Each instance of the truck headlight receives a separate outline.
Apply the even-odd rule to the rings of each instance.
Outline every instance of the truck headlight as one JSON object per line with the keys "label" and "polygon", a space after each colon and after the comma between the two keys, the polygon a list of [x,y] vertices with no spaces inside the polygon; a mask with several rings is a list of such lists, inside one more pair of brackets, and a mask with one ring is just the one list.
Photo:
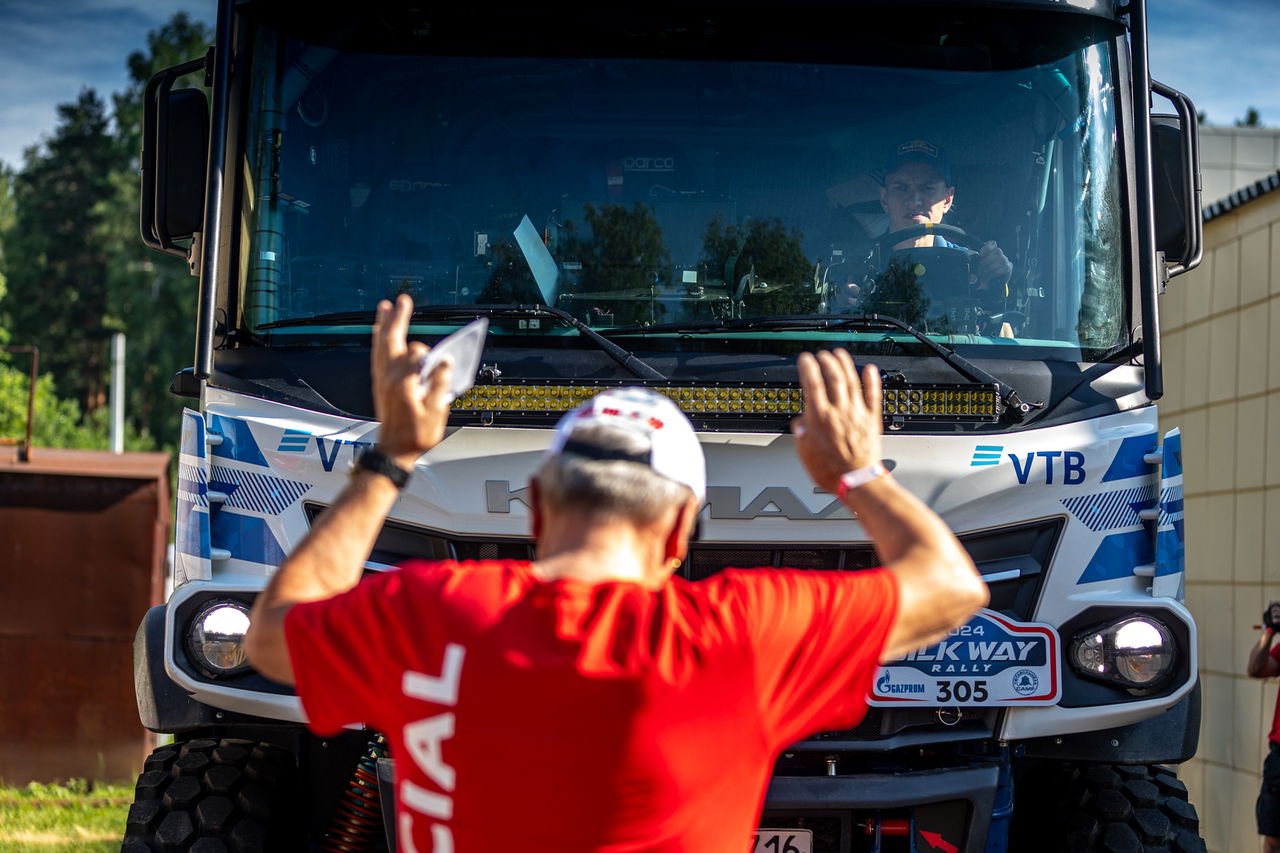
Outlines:
{"label": "truck headlight", "polygon": [[1119,620],[1075,637],[1071,645],[1071,659],[1075,667],[1081,674],[1114,682],[1128,688],[1148,688],[1156,685],[1172,672],[1175,661],[1175,647],[1171,633],[1167,627],[1155,619],[1143,616],[1136,616]]}
{"label": "truck headlight", "polygon": [[249,625],[249,610],[239,603],[226,601],[215,601],[201,608],[192,621],[188,636],[188,648],[193,660],[210,674],[217,676],[228,676],[250,669],[244,650],[244,638]]}

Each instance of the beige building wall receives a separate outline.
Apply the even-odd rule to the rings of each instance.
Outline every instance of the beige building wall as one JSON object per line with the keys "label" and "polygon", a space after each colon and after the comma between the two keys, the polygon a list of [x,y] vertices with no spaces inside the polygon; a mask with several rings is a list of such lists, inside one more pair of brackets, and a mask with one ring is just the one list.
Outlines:
{"label": "beige building wall", "polygon": [[1273,174],[1280,168],[1280,128],[1220,127],[1206,125],[1199,128],[1201,175],[1204,201],[1208,203],[1224,198],[1239,189]]}
{"label": "beige building wall", "polygon": [[1259,851],[1254,809],[1277,691],[1276,680],[1265,683],[1245,677],[1245,666],[1266,601],[1280,598],[1280,299],[1280,194],[1277,190],[1205,223],[1205,258],[1199,269],[1171,281],[1161,300],[1166,395],[1161,404],[1163,430],[1179,425],[1183,432],[1187,579],[1187,601],[1199,628],[1199,670],[1203,688],[1203,714],[1198,755],[1180,770],[1201,816],[1208,849],[1216,853]]}

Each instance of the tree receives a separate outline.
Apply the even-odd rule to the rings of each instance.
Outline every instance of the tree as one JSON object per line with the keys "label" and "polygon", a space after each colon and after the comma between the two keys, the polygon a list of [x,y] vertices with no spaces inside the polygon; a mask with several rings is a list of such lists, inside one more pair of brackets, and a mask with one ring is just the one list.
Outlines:
{"label": "tree", "polygon": [[[110,441],[109,412],[104,407],[88,418],[83,417],[77,402],[57,397],[52,376],[46,373],[37,379],[32,422],[32,444],[36,447],[107,449]],[[0,437],[14,439],[25,438],[27,424],[29,376],[26,367],[15,358],[8,366],[0,361]],[[124,444],[126,450],[153,450],[156,446],[151,438],[126,425]]]}
{"label": "tree", "polygon": [[[143,93],[150,77],[162,69],[204,55],[213,36],[209,28],[181,13],[147,36],[147,49],[129,55],[130,84],[113,96],[115,132],[110,134],[105,106],[95,93],[87,89],[75,103],[60,105],[58,126],[48,141],[27,151],[23,168],[16,176],[0,167],[0,335],[10,330],[10,343],[38,345],[59,397],[68,399],[91,426],[106,415],[98,413],[106,401],[109,333],[123,330],[128,336],[126,417],[136,433],[155,435],[163,446],[177,445],[181,407],[167,393],[169,378],[192,361],[196,286],[182,260],[152,252],[141,245],[138,232],[139,190],[138,161],[142,135]],[[202,72],[178,81],[177,87],[203,84]]]}
{"label": "tree", "polygon": [[[0,161],[0,304],[2,304],[6,290],[5,277],[5,237],[13,226],[14,218],[14,209],[13,190],[14,174],[12,168]],[[0,324],[0,346],[7,344],[9,339],[9,331],[5,325]]]}
{"label": "tree", "polygon": [[719,216],[710,222],[704,235],[704,266],[710,279],[722,278],[731,293],[736,293],[745,275],[752,286],[742,289],[747,314],[756,315],[802,314],[818,310],[820,298],[814,286],[815,265],[805,258],[802,247],[802,235],[796,228],[788,228],[780,218],[752,219],[742,225],[727,225]]}
{"label": "tree", "polygon": [[106,404],[107,333],[121,327],[121,322],[108,311],[108,251],[103,242],[105,214],[114,191],[112,176],[119,164],[119,149],[109,132],[104,103],[92,89],[84,89],[75,103],[58,106],[59,123],[49,141],[26,150],[24,169],[14,178],[13,223],[5,235],[4,271],[6,288],[0,312],[15,344],[38,345],[60,395],[74,400],[89,413]]}
{"label": "tree", "polygon": [[584,205],[583,212],[586,227],[580,230],[575,222],[569,220],[564,223],[564,234],[557,249],[558,257],[580,265],[575,277],[565,283],[565,291],[572,294],[611,294],[600,298],[602,303],[611,307],[618,325],[662,322],[667,307],[655,298],[656,292],[670,284],[672,260],[663,238],[662,230],[653,207],[637,202],[631,207],[614,204]]}
{"label": "tree", "polygon": [[[178,12],[162,27],[147,34],[147,51],[133,51],[126,60],[130,81],[124,92],[113,94],[117,132],[122,145],[133,159],[135,168],[141,145],[144,106],[143,96],[146,85],[152,76],[163,70],[203,56],[214,39],[212,30],[201,22],[192,20],[185,12]],[[178,78],[173,88],[198,87],[203,85],[204,71]]]}
{"label": "tree", "polygon": [[[178,12],[163,26],[147,35],[147,51],[134,51],[127,59],[130,81],[125,91],[114,95],[116,139],[123,156],[112,177],[113,190],[104,224],[104,241],[108,248],[108,280],[110,302],[128,336],[126,391],[129,417],[140,429],[155,436],[164,446],[176,445],[180,429],[181,407],[166,391],[174,373],[192,363],[197,284],[183,260],[149,250],[140,243],[138,222],[140,179],[137,171],[141,144],[145,86],[154,73],[204,55],[214,36],[209,27]],[[203,85],[203,71],[178,79],[174,88]]]}
{"label": "tree", "polygon": [[1235,127],[1251,127],[1258,128],[1263,127],[1258,110],[1251,106],[1247,108],[1245,118],[1235,120]]}

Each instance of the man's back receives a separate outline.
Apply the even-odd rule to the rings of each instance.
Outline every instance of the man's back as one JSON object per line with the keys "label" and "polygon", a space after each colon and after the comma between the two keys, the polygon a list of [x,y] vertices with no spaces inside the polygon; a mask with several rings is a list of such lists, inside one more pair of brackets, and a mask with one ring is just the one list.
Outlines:
{"label": "man's back", "polygon": [[896,588],[885,571],[848,575],[787,571],[727,572],[697,585],[674,579],[655,592],[635,582],[588,583],[537,579],[530,563],[410,564],[333,600],[295,607],[288,620],[291,648],[309,650],[293,663],[312,726],[324,732],[358,720],[387,733],[396,755],[401,834],[412,826],[418,851],[431,850],[432,825],[447,826],[458,850],[519,842],[525,850],[722,850],[745,844],[757,816],[772,760],[783,746],[814,730],[856,723],[895,609]]}

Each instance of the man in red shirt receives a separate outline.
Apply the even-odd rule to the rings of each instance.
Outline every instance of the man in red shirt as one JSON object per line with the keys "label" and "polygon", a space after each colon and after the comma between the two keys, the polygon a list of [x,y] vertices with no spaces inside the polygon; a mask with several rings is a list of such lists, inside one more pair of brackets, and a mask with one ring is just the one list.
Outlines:
{"label": "man in red shirt", "polygon": [[[1263,853],[1280,853],[1280,696],[1278,696],[1269,737],[1269,753],[1264,762],[1261,787],[1256,804],[1256,817],[1259,834],[1264,837]],[[1280,675],[1280,646],[1271,647],[1276,633],[1280,628],[1280,601],[1271,601],[1263,615],[1263,633],[1251,651],[1247,666],[1247,673],[1250,677],[1263,679]]]}
{"label": "man in red shirt", "polygon": [[705,465],[697,435],[673,402],[643,389],[612,389],[564,416],[531,486],[537,561],[410,563],[360,583],[363,562],[407,472],[442,439],[448,412],[448,366],[438,367],[423,387],[417,373],[427,347],[405,341],[413,303],[404,296],[378,307],[371,373],[380,428],[375,456],[361,462],[354,480],[275,574],[255,605],[247,643],[251,662],[266,676],[295,686],[314,731],[326,735],[358,722],[387,734],[396,762],[398,839],[402,851],[717,851],[741,849],[756,823],[772,764],[783,747],[815,731],[857,724],[878,662],[937,640],[987,602],[987,589],[949,528],[880,466],[881,391],[874,366],[858,374],[847,351],[803,354],[798,363],[807,409],[792,425],[798,454],[816,484],[840,495],[874,540],[885,568],[849,573],[782,570],[727,571],[696,584],[672,576],[684,558],[705,491]]}

